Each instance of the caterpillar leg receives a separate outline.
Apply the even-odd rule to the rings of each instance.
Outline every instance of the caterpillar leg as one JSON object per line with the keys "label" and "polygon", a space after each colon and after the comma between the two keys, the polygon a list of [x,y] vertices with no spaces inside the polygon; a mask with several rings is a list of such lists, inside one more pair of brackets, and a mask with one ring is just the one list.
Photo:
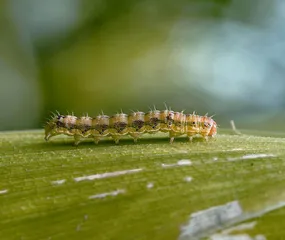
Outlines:
{"label": "caterpillar leg", "polygon": [[100,137],[94,137],[93,140],[94,138],[94,143],[97,145],[99,143],[100,139]]}
{"label": "caterpillar leg", "polygon": [[200,135],[204,141],[205,140],[207,143],[209,139],[209,136],[205,133],[200,133]]}
{"label": "caterpillar leg", "polygon": [[113,135],[112,137],[115,142],[115,144],[119,144],[120,139],[121,137],[117,135]]}
{"label": "caterpillar leg", "polygon": [[178,137],[184,134],[183,133],[182,131],[170,131],[169,134],[170,139],[170,143],[171,145],[174,141],[175,137]]}
{"label": "caterpillar leg", "polygon": [[74,141],[75,139],[74,145],[77,146],[78,146],[81,141],[81,136],[77,135],[74,135]]}
{"label": "caterpillar leg", "polygon": [[131,133],[130,135],[133,139],[135,144],[136,143],[137,143],[138,140],[141,134],[142,133]]}
{"label": "caterpillar leg", "polygon": [[189,140],[189,142],[192,142],[195,136],[196,138],[197,134],[196,132],[189,132],[188,131],[187,136]]}
{"label": "caterpillar leg", "polygon": [[170,144],[172,144],[173,143],[175,138],[175,134],[174,134],[171,132],[169,132]]}
{"label": "caterpillar leg", "polygon": [[44,141],[48,141],[51,136],[51,134],[47,134],[49,135],[46,135],[44,139],[46,140]]}
{"label": "caterpillar leg", "polygon": [[49,141],[50,138],[54,136],[56,136],[60,134],[66,134],[64,132],[55,130],[54,131],[46,132],[45,134],[45,138],[43,138],[47,141]]}

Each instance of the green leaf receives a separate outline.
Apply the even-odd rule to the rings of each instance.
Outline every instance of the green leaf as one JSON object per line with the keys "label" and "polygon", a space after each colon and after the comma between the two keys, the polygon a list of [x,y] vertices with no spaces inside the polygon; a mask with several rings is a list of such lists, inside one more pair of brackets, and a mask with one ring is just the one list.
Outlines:
{"label": "green leaf", "polygon": [[[241,205],[245,213],[261,211],[284,200],[285,174],[285,133],[243,132],[243,135],[235,135],[229,130],[220,130],[216,138],[208,141],[196,140],[189,142],[183,136],[170,144],[167,136],[162,134],[146,136],[135,145],[131,139],[123,139],[118,146],[110,140],[105,140],[96,145],[90,140],[83,141],[78,147],[74,147],[72,138],[64,136],[55,137],[45,143],[43,131],[4,132],[0,133],[0,239],[165,239],[178,239],[182,225],[187,224],[192,213],[218,205],[237,200]],[[271,212],[258,219],[257,224],[253,229],[246,231],[253,236],[259,234],[275,239],[284,235],[285,209],[281,209]]]}

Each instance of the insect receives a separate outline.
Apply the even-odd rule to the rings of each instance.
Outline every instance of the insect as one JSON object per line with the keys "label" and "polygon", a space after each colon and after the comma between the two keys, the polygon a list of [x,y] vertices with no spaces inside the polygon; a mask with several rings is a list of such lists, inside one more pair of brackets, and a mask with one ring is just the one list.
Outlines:
{"label": "insect", "polygon": [[62,115],[58,113],[53,115],[51,119],[45,124],[45,140],[48,141],[51,137],[62,134],[73,136],[75,141],[74,144],[78,145],[83,138],[92,138],[97,145],[101,139],[105,137],[111,137],[117,145],[122,137],[128,135],[133,138],[135,143],[144,133],[153,134],[160,132],[169,133],[170,143],[174,142],[174,138],[186,134],[190,141],[192,141],[193,137],[199,136],[207,140],[210,137],[214,137],[217,132],[217,124],[212,118],[206,115],[200,116],[194,113],[190,114],[184,114],[184,112],[176,112],[168,109],[160,111],[155,109],[146,113],[139,111],[133,112],[128,115],[122,112],[109,117],[103,113],[95,117],[91,117],[87,116],[77,117],[73,115]]}

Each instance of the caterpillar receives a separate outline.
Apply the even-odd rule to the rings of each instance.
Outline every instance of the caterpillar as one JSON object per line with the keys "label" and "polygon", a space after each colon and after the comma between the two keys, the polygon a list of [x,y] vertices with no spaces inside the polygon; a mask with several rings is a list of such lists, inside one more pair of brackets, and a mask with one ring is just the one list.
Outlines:
{"label": "caterpillar", "polygon": [[206,115],[202,116],[196,115],[194,111],[192,114],[184,114],[184,112],[176,112],[168,109],[161,111],[155,109],[146,113],[139,111],[133,112],[128,115],[122,112],[109,117],[103,113],[95,117],[89,117],[88,115],[80,117],[77,117],[73,115],[61,115],[60,113],[54,114],[45,126],[45,140],[48,141],[51,137],[62,134],[74,137],[74,145],[77,145],[81,142],[82,138],[92,138],[97,145],[101,139],[105,137],[111,137],[117,145],[122,137],[123,136],[128,135],[133,138],[135,143],[144,133],[153,134],[158,132],[169,133],[170,143],[173,143],[175,137],[186,135],[191,142],[194,137],[200,136],[206,140],[210,137],[214,137],[217,132],[217,124],[212,118]]}

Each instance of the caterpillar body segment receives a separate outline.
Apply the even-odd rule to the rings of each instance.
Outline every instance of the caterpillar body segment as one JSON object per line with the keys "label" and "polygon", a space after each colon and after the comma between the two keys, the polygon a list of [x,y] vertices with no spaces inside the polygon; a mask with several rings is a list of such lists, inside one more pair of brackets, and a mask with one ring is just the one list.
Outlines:
{"label": "caterpillar body segment", "polygon": [[108,132],[109,136],[111,136],[114,140],[116,144],[118,144],[121,137],[128,134],[128,115],[123,113],[120,113],[115,115],[110,118],[110,122]]}
{"label": "caterpillar body segment", "polygon": [[92,121],[92,127],[90,132],[91,132],[90,136],[92,137],[96,145],[97,144],[98,144],[100,140],[104,137],[107,137],[109,134],[108,130],[109,130],[110,121],[110,117],[106,115],[102,114],[103,115],[96,116]]}
{"label": "caterpillar body segment", "polygon": [[153,134],[159,132],[160,128],[160,112],[159,110],[155,110],[147,113],[145,117],[145,129],[146,133]]}
{"label": "caterpillar body segment", "polygon": [[93,118],[88,116],[77,117],[73,115],[64,115],[58,114],[53,116],[45,125],[45,140],[48,141],[51,137],[62,134],[74,137],[75,143],[73,144],[78,145],[83,138],[92,138],[97,145],[101,139],[105,137],[111,137],[117,145],[122,137],[128,135],[133,138],[135,143],[144,133],[153,134],[160,132],[169,133],[170,143],[172,143],[176,137],[186,134],[190,142],[195,137],[199,136],[207,140],[210,137],[214,137],[217,132],[217,124],[211,117],[205,116],[200,116],[194,113],[190,114],[186,114],[169,110],[165,110],[161,111],[157,110],[153,110],[146,113],[138,111],[128,115],[124,113],[118,113],[112,116],[111,117],[103,114]]}
{"label": "caterpillar body segment", "polygon": [[134,112],[129,115],[128,120],[128,133],[134,140],[134,142],[137,142],[138,138],[143,134],[144,134],[146,130],[145,123],[145,113],[143,112],[141,112],[137,111],[139,112]]}

